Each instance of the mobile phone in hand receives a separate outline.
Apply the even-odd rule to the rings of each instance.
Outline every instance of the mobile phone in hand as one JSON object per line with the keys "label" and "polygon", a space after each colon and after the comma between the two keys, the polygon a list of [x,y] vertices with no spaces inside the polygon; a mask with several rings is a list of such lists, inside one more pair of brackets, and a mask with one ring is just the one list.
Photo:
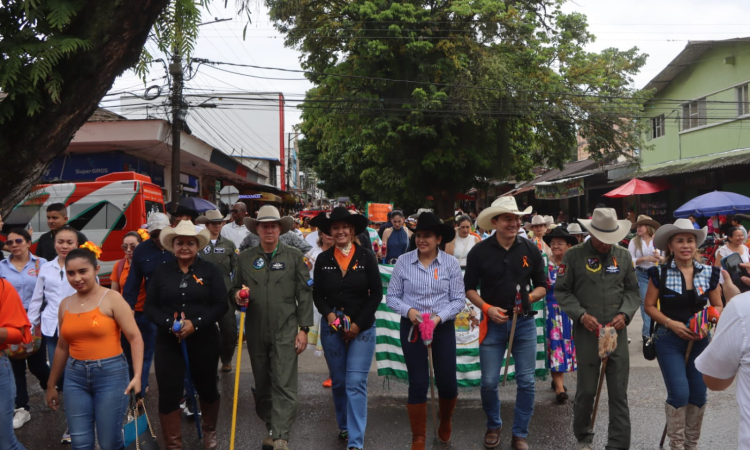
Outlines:
{"label": "mobile phone in hand", "polygon": [[729,255],[721,260],[721,266],[730,274],[732,281],[740,290],[741,293],[750,290],[750,286],[746,285],[742,280],[741,277],[750,277],[750,275],[746,269],[740,266],[742,262],[740,255],[734,252],[733,254]]}

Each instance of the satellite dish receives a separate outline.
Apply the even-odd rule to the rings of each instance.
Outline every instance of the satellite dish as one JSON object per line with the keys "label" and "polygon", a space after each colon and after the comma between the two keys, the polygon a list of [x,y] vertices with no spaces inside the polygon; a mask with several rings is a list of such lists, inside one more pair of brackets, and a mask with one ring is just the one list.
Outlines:
{"label": "satellite dish", "polygon": [[220,200],[224,203],[229,205],[233,205],[238,201],[239,197],[239,192],[237,188],[230,185],[228,185],[223,187],[220,191]]}

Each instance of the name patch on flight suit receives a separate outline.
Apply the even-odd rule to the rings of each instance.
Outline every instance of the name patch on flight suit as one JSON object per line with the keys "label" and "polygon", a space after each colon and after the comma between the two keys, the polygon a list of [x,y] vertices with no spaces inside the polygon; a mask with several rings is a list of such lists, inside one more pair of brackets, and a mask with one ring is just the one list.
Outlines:
{"label": "name patch on flight suit", "polygon": [[214,253],[218,253],[221,254],[225,253],[225,248],[222,248],[218,247],[214,249]]}
{"label": "name patch on flight suit", "polygon": [[283,262],[276,262],[271,265],[270,270],[274,271],[277,270],[281,270],[285,269],[285,263]]}
{"label": "name patch on flight suit", "polygon": [[587,270],[588,270],[595,273],[600,271],[601,269],[601,262],[599,258],[587,258],[587,262],[586,266]]}
{"label": "name patch on flight suit", "polygon": [[260,257],[253,261],[253,267],[257,270],[264,268],[266,263],[264,258]]}

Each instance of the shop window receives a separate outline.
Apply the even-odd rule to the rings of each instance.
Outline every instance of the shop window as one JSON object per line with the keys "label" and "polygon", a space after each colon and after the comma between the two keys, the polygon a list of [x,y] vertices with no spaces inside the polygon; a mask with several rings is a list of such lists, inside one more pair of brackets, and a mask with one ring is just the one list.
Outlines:
{"label": "shop window", "polygon": [[748,93],[749,84],[745,84],[735,88],[736,92],[737,104],[737,112],[738,116],[750,114],[750,101]]}
{"label": "shop window", "polygon": [[706,114],[706,99],[702,98],[682,105],[683,115],[683,130],[687,130],[693,128],[706,125],[707,121]]}
{"label": "shop window", "polygon": [[651,118],[651,138],[654,139],[663,136],[665,133],[665,117],[663,114],[658,116]]}
{"label": "shop window", "polygon": [[88,204],[75,203],[70,206],[70,215],[73,219],[69,223],[72,227],[85,233],[85,229],[99,229],[120,230],[124,228],[126,224],[126,220],[123,211],[108,201],[103,201],[94,205]]}

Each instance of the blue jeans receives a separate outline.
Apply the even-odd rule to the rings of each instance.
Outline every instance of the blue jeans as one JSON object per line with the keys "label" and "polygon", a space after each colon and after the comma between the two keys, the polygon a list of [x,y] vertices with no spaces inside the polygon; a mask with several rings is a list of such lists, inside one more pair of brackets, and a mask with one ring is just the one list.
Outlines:
{"label": "blue jeans", "polygon": [[14,411],[16,392],[16,388],[13,373],[9,359],[5,356],[4,351],[0,350],[0,390],[0,449],[5,450],[26,450],[16,438],[13,426]]}
{"label": "blue jeans", "polygon": [[362,448],[364,444],[364,438],[367,419],[367,384],[369,372],[375,351],[376,337],[376,329],[374,325],[368,329],[360,333],[355,340],[345,343],[341,333],[335,332],[328,326],[321,327],[320,336],[323,342],[325,355],[332,382],[332,391],[337,422],[340,430],[348,430],[349,441],[348,447]]}
{"label": "blue jeans", "polygon": [[694,342],[687,365],[685,363],[685,355],[689,341],[682,339],[671,331],[661,326],[656,331],[655,347],[657,354],[657,359],[668,391],[667,403],[675,408],[679,408],[691,404],[701,408],[707,401],[707,388],[703,380],[702,374],[695,368],[695,360],[705,349],[708,345],[708,337]]}
{"label": "blue jeans", "polygon": [[121,450],[124,445],[122,432],[125,414],[128,404],[128,396],[124,394],[129,382],[128,366],[124,354],[113,357],[99,360],[80,361],[70,357],[66,368],[65,391],[65,411],[74,450],[94,450],[96,437],[102,450]]}
{"label": "blue jeans", "polygon": [[[136,323],[141,333],[144,345],[143,364],[142,368],[141,391],[141,395],[145,395],[145,391],[149,384],[149,375],[155,351],[156,325],[142,312],[136,310],[135,315]],[[127,360],[129,369],[129,373],[131,380],[134,375],[132,361],[132,357],[130,345],[125,336],[123,334],[121,341],[123,352]]]}
{"label": "blue jeans", "polygon": [[[513,436],[526,438],[531,417],[533,413],[535,394],[535,375],[537,343],[535,316],[518,316],[513,345],[511,352],[515,363],[515,373],[517,390],[512,431]],[[498,386],[504,366],[504,357],[510,336],[512,322],[510,318],[505,324],[499,324],[489,321],[486,337],[480,347],[481,387],[481,395],[482,403],[487,419],[487,428],[500,428],[502,424],[500,413],[500,401],[498,395]]]}
{"label": "blue jeans", "polygon": [[[59,338],[57,333],[53,336],[49,336],[43,335],[44,340],[46,344],[50,370],[53,366],[55,352]],[[58,381],[57,380],[57,385],[60,391],[64,390],[65,371],[63,371]]]}
{"label": "blue jeans", "polygon": [[641,299],[641,314],[643,321],[642,332],[642,336],[648,338],[650,335],[651,318],[646,314],[645,309],[645,298],[649,282],[649,280],[647,272],[638,268],[637,267],[636,272],[638,282],[639,292]]}
{"label": "blue jeans", "polygon": [[[432,345],[434,377],[435,385],[438,391],[439,398],[447,400],[455,399],[458,394],[457,388],[456,361],[456,340],[454,319],[440,324],[434,329]],[[409,334],[412,324],[408,319],[402,318],[400,324],[400,339],[408,374],[408,404],[414,405],[427,402],[427,394],[430,386],[428,349],[419,338],[413,343],[408,340]]]}

